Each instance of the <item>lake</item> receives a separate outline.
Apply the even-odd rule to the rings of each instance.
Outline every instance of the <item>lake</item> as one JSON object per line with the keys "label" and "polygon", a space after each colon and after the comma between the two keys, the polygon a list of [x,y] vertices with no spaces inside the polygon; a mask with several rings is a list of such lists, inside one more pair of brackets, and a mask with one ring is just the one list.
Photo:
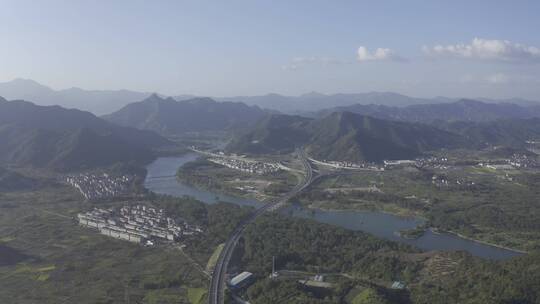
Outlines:
{"label": "lake", "polygon": [[[457,250],[466,251],[476,256],[497,260],[503,260],[522,254],[517,252],[492,246],[461,238],[452,234],[444,233],[435,233],[428,230],[422,237],[415,239],[406,239],[398,236],[396,232],[405,229],[412,229],[423,223],[422,219],[406,217],[402,217],[381,212],[371,211],[332,211],[307,209],[296,206],[289,206],[281,211],[295,217],[312,219],[319,222],[339,226],[350,230],[363,231],[382,238],[412,245],[424,250],[457,251]],[[255,200],[240,198],[221,194],[217,194],[210,191],[198,189],[180,182],[176,178],[176,170],[185,163],[198,159],[198,155],[194,153],[189,153],[182,156],[174,157],[162,157],[147,166],[148,173],[144,184],[146,188],[156,193],[177,196],[190,196],[208,204],[213,204],[219,201],[231,202],[238,205],[255,207],[262,206],[262,203]]]}

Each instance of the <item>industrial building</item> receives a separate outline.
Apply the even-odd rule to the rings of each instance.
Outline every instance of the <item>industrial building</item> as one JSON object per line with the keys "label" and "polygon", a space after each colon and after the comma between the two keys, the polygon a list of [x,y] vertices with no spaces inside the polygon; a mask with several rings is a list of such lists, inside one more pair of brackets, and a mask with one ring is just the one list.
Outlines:
{"label": "industrial building", "polygon": [[232,289],[240,289],[246,287],[252,283],[253,283],[254,279],[254,277],[252,273],[248,272],[243,272],[232,278],[229,282],[229,287]]}

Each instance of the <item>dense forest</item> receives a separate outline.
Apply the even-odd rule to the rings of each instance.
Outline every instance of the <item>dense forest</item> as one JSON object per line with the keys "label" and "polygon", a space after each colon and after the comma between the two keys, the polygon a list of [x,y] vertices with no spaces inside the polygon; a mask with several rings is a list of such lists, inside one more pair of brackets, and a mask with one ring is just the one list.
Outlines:
{"label": "dense forest", "polygon": [[[271,303],[290,295],[289,303],[489,303],[540,303],[540,253],[534,253],[503,262],[489,261],[474,257],[464,252],[444,253],[422,253],[412,247],[378,239],[361,232],[355,232],[306,220],[290,218],[279,215],[266,215],[249,227],[239,249],[243,266],[256,274],[259,279],[248,291],[249,300],[253,303]],[[323,293],[308,289],[294,281],[278,280],[271,280],[267,278],[271,270],[272,255],[276,257],[276,266],[277,270],[300,271],[315,273],[340,274],[343,278],[336,281],[333,289]],[[407,286],[406,290],[398,291],[388,288],[390,283],[397,280],[404,282]],[[348,299],[353,291],[360,286],[362,291],[352,300]]]}

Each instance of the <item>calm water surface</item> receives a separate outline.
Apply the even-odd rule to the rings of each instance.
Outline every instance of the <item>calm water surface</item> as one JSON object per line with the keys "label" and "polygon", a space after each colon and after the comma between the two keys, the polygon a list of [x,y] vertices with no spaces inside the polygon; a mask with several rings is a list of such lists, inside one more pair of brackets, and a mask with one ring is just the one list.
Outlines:
{"label": "calm water surface", "polygon": [[[320,222],[339,226],[347,229],[363,231],[379,237],[412,245],[424,250],[435,250],[448,251],[463,250],[480,257],[499,260],[506,259],[519,255],[520,253],[483,244],[445,233],[439,234],[428,231],[420,238],[412,240],[399,237],[396,232],[405,229],[411,229],[423,223],[422,219],[414,218],[406,218],[380,212],[348,211],[330,211],[306,209],[296,206],[292,206],[283,210],[284,213],[301,218],[308,218]],[[179,157],[162,157],[147,166],[148,173],[145,182],[145,187],[156,193],[177,196],[191,196],[207,204],[213,204],[219,201],[225,201],[240,205],[257,207],[263,205],[258,201],[214,193],[210,191],[202,190],[183,184],[176,179],[176,172],[179,167],[186,163],[197,159],[198,155],[190,153]]]}

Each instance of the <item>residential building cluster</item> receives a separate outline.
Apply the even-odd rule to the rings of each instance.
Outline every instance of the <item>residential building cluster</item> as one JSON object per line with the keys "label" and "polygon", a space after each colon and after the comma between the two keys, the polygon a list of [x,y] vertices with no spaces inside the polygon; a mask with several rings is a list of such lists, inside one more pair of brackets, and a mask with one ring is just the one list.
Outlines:
{"label": "residential building cluster", "polygon": [[539,166],[536,157],[530,157],[526,155],[518,154],[517,153],[512,155],[510,159],[509,158],[508,163],[516,168],[538,168]]}
{"label": "residential building cluster", "polygon": [[513,154],[510,158],[501,160],[493,161],[487,161],[479,164],[479,166],[489,168],[495,170],[501,170],[522,169],[531,169],[540,167],[536,158],[537,157],[530,157],[526,155],[518,154]]}
{"label": "residential building cluster", "polygon": [[385,169],[373,163],[364,162],[362,163],[358,163],[347,161],[341,161],[323,160],[321,161],[311,158],[308,159],[316,164],[324,165],[338,169],[342,169],[363,170],[383,170]]}
{"label": "residential building cluster", "polygon": [[415,166],[417,165],[416,160],[384,160],[384,166],[385,168],[404,167],[411,166]]}
{"label": "residential building cluster", "polygon": [[419,168],[426,168],[439,169],[444,170],[449,168],[449,165],[448,158],[440,156],[429,156],[425,157],[421,157],[416,159],[416,166]]}
{"label": "residential building cluster", "polygon": [[78,175],[71,175],[66,177],[66,182],[79,190],[86,199],[90,200],[107,198],[125,195],[129,193],[129,188],[135,177],[131,175],[112,176],[106,173],[83,173]]}
{"label": "residential building cluster", "polygon": [[158,241],[163,241],[176,242],[181,240],[186,237],[204,232],[200,227],[192,225],[181,219],[174,219],[166,215],[162,209],[158,209],[144,205],[127,205],[118,209],[112,208],[95,208],[87,213],[78,213],[78,218],[79,224],[83,226],[97,229],[101,234],[120,239],[152,246]]}
{"label": "residential building cluster", "polygon": [[277,163],[269,163],[254,161],[250,161],[233,158],[223,157],[212,157],[207,159],[214,163],[233,169],[248,173],[257,174],[267,174],[277,172],[282,170],[281,164]]}
{"label": "residential building cluster", "polygon": [[438,187],[443,187],[453,185],[461,186],[466,187],[471,187],[475,185],[474,181],[470,181],[465,179],[457,178],[450,180],[447,176],[443,175],[433,175],[432,178],[432,184],[436,185]]}

